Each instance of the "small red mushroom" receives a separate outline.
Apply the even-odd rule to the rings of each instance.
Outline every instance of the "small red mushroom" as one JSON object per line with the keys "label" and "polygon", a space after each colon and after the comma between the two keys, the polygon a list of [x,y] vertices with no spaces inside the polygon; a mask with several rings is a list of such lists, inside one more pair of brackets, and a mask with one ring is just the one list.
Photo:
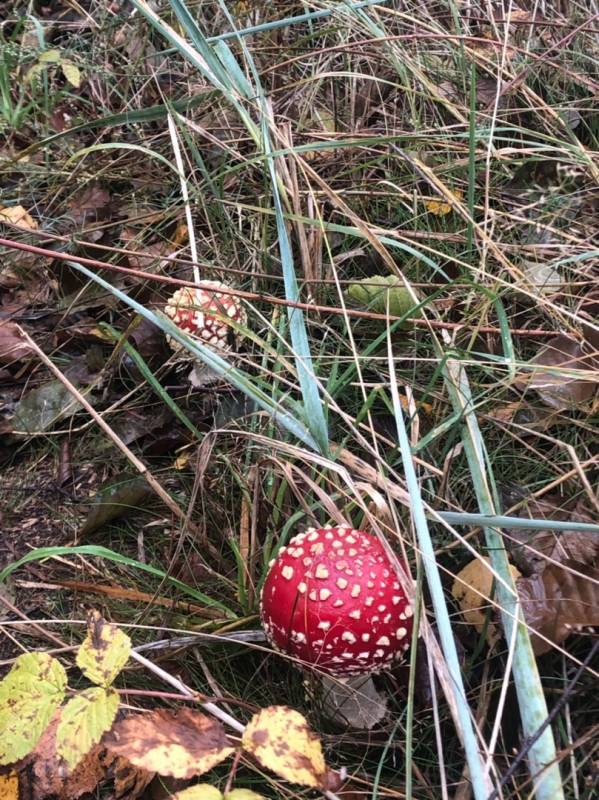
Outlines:
{"label": "small red mushroom", "polygon": [[309,530],[292,538],[288,546],[281,548],[276,558],[271,563],[261,594],[261,616],[266,635],[276,649],[324,672],[340,677],[371,673],[390,668],[393,662],[402,658],[410,645],[412,629],[412,608],[400,584],[392,563],[378,539],[373,535],[347,527],[336,526]]}
{"label": "small red mushroom", "polygon": [[[204,343],[219,349],[228,349],[230,335],[232,331],[229,320],[242,324],[245,320],[244,310],[238,298],[230,293],[230,288],[218,281],[205,281],[202,288],[183,287],[177,290],[168,301],[165,307],[165,313],[180,329],[199,339]],[[182,349],[182,344],[167,334],[167,340],[171,348],[176,351]],[[223,293],[222,289],[229,290],[228,293]]]}

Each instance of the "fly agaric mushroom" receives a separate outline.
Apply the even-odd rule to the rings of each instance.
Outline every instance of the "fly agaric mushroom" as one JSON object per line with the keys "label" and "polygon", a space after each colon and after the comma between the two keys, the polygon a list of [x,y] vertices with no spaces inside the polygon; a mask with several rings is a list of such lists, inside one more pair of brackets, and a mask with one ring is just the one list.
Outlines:
{"label": "fly agaric mushroom", "polygon": [[[228,349],[230,333],[235,339],[235,333],[230,325],[230,321],[241,324],[246,320],[242,304],[230,291],[230,287],[217,281],[205,281],[202,288],[183,287],[177,290],[168,301],[165,307],[165,313],[181,330],[199,339],[204,343],[221,350]],[[167,334],[167,342],[174,351],[182,350],[182,344]],[[226,293],[221,292],[225,289]]]}
{"label": "fly agaric mushroom", "polygon": [[393,565],[376,536],[347,527],[326,527],[318,529],[311,529],[292,538],[288,546],[280,549],[277,558],[272,561],[262,590],[261,615],[266,635],[276,649],[324,672],[340,678],[373,673],[387,669],[409,649],[412,626],[412,608],[398,580]]}

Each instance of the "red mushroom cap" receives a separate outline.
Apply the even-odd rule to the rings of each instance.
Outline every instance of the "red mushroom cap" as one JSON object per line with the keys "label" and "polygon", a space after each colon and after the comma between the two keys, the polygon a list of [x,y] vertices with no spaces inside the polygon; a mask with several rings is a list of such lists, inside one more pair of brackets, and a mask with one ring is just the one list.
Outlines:
{"label": "red mushroom cap", "polygon": [[347,527],[328,527],[307,531],[292,538],[288,546],[281,548],[277,557],[272,561],[262,590],[261,603],[261,616],[266,633],[273,646],[282,652],[329,673],[339,676],[376,672],[390,667],[392,662],[400,658],[409,647],[412,628],[412,608],[399,582],[393,565],[378,539],[370,534]]}
{"label": "red mushroom cap", "polygon": [[[229,335],[232,330],[228,322],[229,319],[238,323],[244,323],[245,316],[242,305],[226,285],[216,281],[204,281],[204,288],[183,287],[177,290],[165,305],[165,312],[180,329],[216,348],[228,349]],[[183,347],[179,342],[167,335],[167,340],[172,350],[179,350]],[[229,293],[222,293],[222,289],[229,290]]]}

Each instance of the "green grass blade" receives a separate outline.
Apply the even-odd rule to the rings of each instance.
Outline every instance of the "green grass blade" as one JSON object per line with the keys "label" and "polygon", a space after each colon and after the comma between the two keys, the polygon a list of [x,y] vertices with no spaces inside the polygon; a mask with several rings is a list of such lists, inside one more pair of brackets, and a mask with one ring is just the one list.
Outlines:
{"label": "green grass blade", "polygon": [[74,547],[64,546],[38,548],[28,553],[19,560],[8,565],[0,573],[0,584],[4,582],[12,573],[27,563],[57,556],[72,555],[81,555],[106,559],[115,563],[141,570],[154,576],[180,590],[187,595],[209,607],[222,611],[225,616],[232,619],[236,619],[237,615],[223,604],[169,575],[160,569],[128,557],[104,547],[93,545],[83,545]]}
{"label": "green grass blade", "polygon": [[427,522],[425,510],[415,469],[410,445],[398,392],[391,341],[388,336],[388,359],[390,374],[390,384],[397,432],[406,482],[411,502],[411,515],[415,528],[435,614],[441,645],[452,682],[461,736],[469,769],[473,792],[476,800],[486,800],[491,790],[490,780],[486,774],[471,715],[463,683],[458,655],[433,544]]}
{"label": "green grass blade", "polygon": [[[511,641],[513,626],[517,625],[512,671],[517,694],[524,740],[532,736],[547,718],[547,706],[538,669],[510,570],[504,543],[498,529],[486,526],[484,530],[488,552],[493,569],[501,579],[497,584],[496,588],[506,640]],[[484,444],[473,409],[473,400],[465,369],[456,360],[447,360],[444,377],[455,410],[461,413],[464,420],[462,437],[479,507],[484,515],[495,515],[495,505],[490,477],[488,470]],[[549,725],[529,750],[529,765],[535,788],[535,797],[539,800],[563,800],[563,789],[552,730]]]}
{"label": "green grass blade", "polygon": [[159,316],[143,306],[90,270],[76,262],[68,261],[69,265],[100,285],[138,313],[182,344],[193,355],[249,397],[272,416],[278,423],[313,450],[319,450],[318,446],[304,423],[290,414],[285,408],[258,387],[249,376],[231,365],[220,355],[187,336],[165,316]]}

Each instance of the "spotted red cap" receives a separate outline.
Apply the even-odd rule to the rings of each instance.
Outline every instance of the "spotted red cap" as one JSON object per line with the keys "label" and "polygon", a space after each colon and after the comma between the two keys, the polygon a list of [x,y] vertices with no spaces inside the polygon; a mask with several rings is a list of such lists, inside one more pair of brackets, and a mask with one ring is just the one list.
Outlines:
{"label": "spotted red cap", "polygon": [[377,538],[365,532],[346,527],[327,527],[307,531],[292,538],[288,546],[281,548],[276,559],[272,561],[262,590],[261,603],[262,622],[269,640],[280,651],[337,676],[376,672],[390,667],[393,661],[401,658],[409,647],[412,628],[412,609],[401,587],[391,561]]}
{"label": "spotted red cap", "polygon": [[[228,349],[229,335],[232,330],[227,319],[243,324],[245,317],[242,305],[236,297],[230,293],[230,288],[218,281],[204,281],[204,288],[183,287],[177,290],[165,305],[165,312],[180,329],[198,338],[204,343],[220,349]],[[179,342],[167,335],[167,340],[172,350],[179,350],[183,347]],[[222,293],[221,289],[227,289],[229,293]]]}

